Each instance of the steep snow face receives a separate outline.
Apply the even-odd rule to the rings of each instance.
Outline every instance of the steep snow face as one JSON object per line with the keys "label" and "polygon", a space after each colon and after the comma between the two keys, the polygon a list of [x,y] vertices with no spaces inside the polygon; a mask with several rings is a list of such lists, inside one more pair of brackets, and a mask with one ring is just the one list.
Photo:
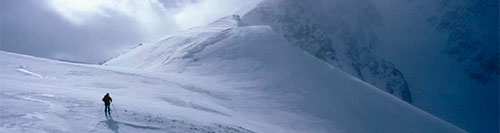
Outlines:
{"label": "steep snow face", "polygon": [[261,3],[241,18],[249,24],[268,25],[285,37],[287,41],[320,59],[329,63],[389,93],[406,101],[410,101],[414,105],[468,130],[472,132],[498,132],[498,114],[499,103],[498,98],[499,76],[498,11],[498,1],[487,0],[481,1],[455,0],[414,0],[410,1],[392,0],[318,0],[314,2],[306,0],[268,0]]}
{"label": "steep snow face", "polygon": [[[175,73],[176,77],[163,77],[176,81],[187,82],[203,88],[199,90],[211,96],[220,98],[222,106],[231,110],[230,116],[239,116],[254,120],[257,122],[266,121],[266,124],[276,125],[284,130],[277,130],[273,129],[265,130],[245,126],[241,127],[254,131],[279,132],[285,131],[296,132],[463,132],[462,130],[386,93],[318,59],[288,43],[281,35],[275,32],[269,26],[209,26],[196,28],[142,45],[120,56],[109,61],[105,65],[145,70],[149,73]],[[217,22],[240,21],[235,17],[227,17]]]}

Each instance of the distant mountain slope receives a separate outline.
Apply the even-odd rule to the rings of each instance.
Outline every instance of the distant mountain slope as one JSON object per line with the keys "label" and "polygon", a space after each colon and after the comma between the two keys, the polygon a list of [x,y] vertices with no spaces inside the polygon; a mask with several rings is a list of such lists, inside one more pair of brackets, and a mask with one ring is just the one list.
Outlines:
{"label": "distant mountain slope", "polygon": [[300,132],[463,132],[462,130],[414,107],[330,65],[306,53],[290,44],[280,35],[267,26],[247,26],[239,20],[239,16],[230,16],[206,26],[195,28],[154,41],[147,43],[105,63],[105,65],[143,70],[152,73],[177,73],[200,76],[204,80],[183,78],[178,80],[195,83],[202,81],[212,85],[199,91],[209,91],[211,95],[225,94],[223,98],[237,104],[223,104],[227,107],[256,119],[267,121]]}
{"label": "distant mountain slope", "polygon": [[382,19],[378,13],[376,8],[371,1],[364,0],[344,1],[321,1],[315,2],[295,0],[271,0],[263,2],[253,10],[243,16],[244,21],[254,24],[261,25],[269,25],[286,38],[289,42],[298,47],[322,60],[342,69],[347,72],[403,100],[411,103],[412,99],[409,87],[402,73],[396,67],[393,63],[377,56],[373,51],[380,43],[374,31],[374,26],[381,25]]}

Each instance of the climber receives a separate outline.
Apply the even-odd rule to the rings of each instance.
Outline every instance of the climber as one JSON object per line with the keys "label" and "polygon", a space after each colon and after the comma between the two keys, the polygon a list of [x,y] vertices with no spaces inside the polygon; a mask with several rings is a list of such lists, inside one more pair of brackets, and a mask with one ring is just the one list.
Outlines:
{"label": "climber", "polygon": [[105,106],[105,113],[111,114],[110,113],[110,104],[112,101],[111,96],[110,98],[109,93],[105,93],[107,94],[103,97],[102,101],[104,102]]}

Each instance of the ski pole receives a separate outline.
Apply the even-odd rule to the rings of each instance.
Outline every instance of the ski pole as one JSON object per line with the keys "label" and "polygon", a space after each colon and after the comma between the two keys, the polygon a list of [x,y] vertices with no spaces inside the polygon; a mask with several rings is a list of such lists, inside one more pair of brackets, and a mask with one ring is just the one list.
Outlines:
{"label": "ski pole", "polygon": [[[103,103],[100,110],[98,111],[101,112],[102,111],[104,104],[105,103]],[[100,114],[101,114],[101,113],[100,112]]]}

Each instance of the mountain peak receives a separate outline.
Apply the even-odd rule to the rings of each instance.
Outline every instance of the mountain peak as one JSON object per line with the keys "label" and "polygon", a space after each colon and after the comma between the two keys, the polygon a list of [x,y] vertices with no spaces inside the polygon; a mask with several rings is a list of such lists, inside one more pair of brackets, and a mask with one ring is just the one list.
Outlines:
{"label": "mountain peak", "polygon": [[239,15],[236,15],[235,14],[221,18],[210,24],[209,24],[210,26],[223,27],[239,27],[247,25],[241,20]]}

